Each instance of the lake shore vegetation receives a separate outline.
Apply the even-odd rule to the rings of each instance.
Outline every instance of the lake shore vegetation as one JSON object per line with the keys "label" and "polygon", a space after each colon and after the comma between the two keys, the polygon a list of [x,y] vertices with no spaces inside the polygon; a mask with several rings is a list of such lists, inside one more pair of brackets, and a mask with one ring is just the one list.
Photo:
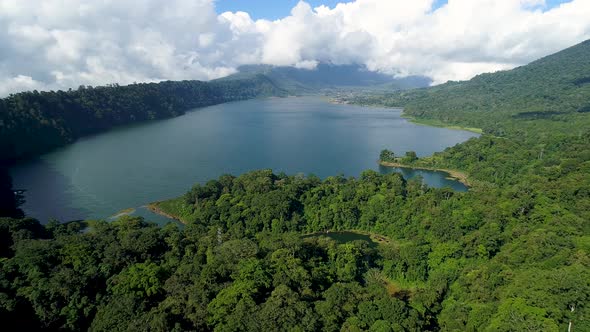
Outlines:
{"label": "lake shore vegetation", "polygon": [[[184,229],[172,223],[161,228],[138,217],[124,216],[113,222],[102,221],[40,224],[36,220],[14,216],[0,218],[0,316],[4,328],[30,330],[82,330],[243,331],[266,330],[331,331],[562,331],[571,326],[580,331],[590,330],[590,113],[590,41],[510,71],[480,75],[468,82],[451,82],[430,88],[389,94],[359,95],[350,102],[403,107],[410,116],[484,130],[482,135],[423,159],[407,153],[408,162],[464,172],[474,185],[466,193],[444,188],[429,188],[417,180],[405,181],[401,175],[364,171],[358,178],[290,176],[263,169],[236,176],[228,175],[192,187],[184,196],[156,204],[161,210],[186,222]],[[355,230],[385,235],[390,241],[371,249],[365,241],[337,242],[323,237],[303,239],[302,234],[328,230]],[[396,154],[382,153],[381,159],[396,160]]]}

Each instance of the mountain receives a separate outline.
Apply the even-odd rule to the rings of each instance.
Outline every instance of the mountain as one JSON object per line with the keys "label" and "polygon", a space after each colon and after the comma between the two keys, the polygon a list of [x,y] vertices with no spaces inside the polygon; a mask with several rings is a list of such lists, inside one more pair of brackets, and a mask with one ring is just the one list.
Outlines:
{"label": "mountain", "polygon": [[313,93],[318,91],[318,89],[324,90],[360,88],[360,89],[387,90],[399,90],[423,87],[429,86],[432,81],[429,78],[421,76],[411,76],[403,78],[393,78],[392,76],[368,70],[365,66],[357,65],[336,65],[325,63],[319,63],[315,69],[303,69],[294,67],[262,65],[251,65],[241,66],[238,73],[219,80],[230,80],[239,78],[250,77],[254,75],[264,75],[270,79],[279,87],[292,93]]}
{"label": "mountain", "polygon": [[480,127],[509,119],[558,119],[568,114],[590,112],[590,40],[579,44],[521,67],[506,71],[478,75],[469,81],[457,82],[449,82],[435,87],[385,95],[360,97],[356,102],[384,104],[392,106],[403,106],[407,115],[421,118],[438,120],[449,123],[467,124]]}

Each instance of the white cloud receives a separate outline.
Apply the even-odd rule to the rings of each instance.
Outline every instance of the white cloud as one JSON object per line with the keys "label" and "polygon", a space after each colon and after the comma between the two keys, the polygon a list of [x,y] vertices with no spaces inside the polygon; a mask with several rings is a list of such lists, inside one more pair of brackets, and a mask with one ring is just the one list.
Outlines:
{"label": "white cloud", "polygon": [[28,89],[52,89],[113,83],[186,79],[210,79],[231,74],[239,65],[262,63],[312,69],[320,62],[327,61],[339,64],[357,63],[366,65],[371,69],[395,75],[429,75],[438,83],[448,80],[467,79],[479,73],[511,68],[590,38],[590,0],[574,0],[548,10],[543,0],[451,0],[443,7],[433,11],[433,0],[358,0],[329,8],[325,6],[313,8],[303,1],[294,7],[289,16],[276,21],[254,20],[245,12],[215,14],[214,0],[99,0],[0,0],[0,95]]}
{"label": "white cloud", "polygon": [[15,91],[19,91],[34,90],[43,87],[43,84],[34,80],[30,76],[18,75],[18,76],[0,79],[0,95],[6,95]]}
{"label": "white cloud", "polygon": [[[128,1],[106,0],[102,1],[84,0],[42,0],[34,1],[0,0],[0,91],[2,95],[31,88],[52,89],[112,83],[128,84],[137,81],[149,81],[189,79],[209,79],[233,73],[235,68],[232,58],[220,53],[220,48],[215,47],[217,42],[224,43],[233,36],[226,23],[219,23],[212,0],[136,0]],[[31,84],[24,84],[22,77],[31,78]]]}
{"label": "white cloud", "polygon": [[294,66],[295,68],[302,69],[312,70],[316,68],[319,63],[318,61],[312,60],[304,60],[306,61],[301,61],[296,63]]}
{"label": "white cloud", "polygon": [[270,23],[271,27],[261,33],[266,37],[261,62],[273,64],[294,65],[303,61],[330,61],[338,63],[356,62],[365,64],[371,69],[398,75],[418,74],[431,76],[437,84],[449,80],[467,79],[479,73],[511,68],[520,65],[590,38],[590,0],[576,0],[544,12],[544,2],[537,0],[450,0],[447,5],[432,11],[433,0],[396,1],[368,0],[359,0],[350,3],[340,4],[333,9],[324,6],[313,10],[302,2],[294,9],[290,17]]}

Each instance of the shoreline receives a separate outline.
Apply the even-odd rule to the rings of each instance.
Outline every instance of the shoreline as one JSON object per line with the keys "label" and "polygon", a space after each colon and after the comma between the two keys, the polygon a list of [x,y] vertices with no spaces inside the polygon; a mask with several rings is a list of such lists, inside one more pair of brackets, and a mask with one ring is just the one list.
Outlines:
{"label": "shoreline", "polygon": [[364,104],[356,103],[351,102],[347,100],[334,99],[333,97],[325,96],[329,98],[328,102],[335,105],[344,105],[362,107],[366,108],[379,109],[383,109],[396,110],[401,111],[401,113],[400,117],[406,119],[409,117],[404,116],[403,111],[404,111],[403,107],[397,107],[381,105]]}
{"label": "shoreline", "polygon": [[[482,135],[483,131],[479,128],[473,128],[447,124],[441,121],[426,119],[422,120],[405,114],[404,109],[400,107],[391,107],[380,105],[365,105],[352,103],[345,99],[344,100],[327,95],[324,95],[319,97],[330,104],[341,105],[348,105],[365,107],[382,108],[397,110],[401,110],[401,117],[407,121],[419,125],[445,128],[453,130],[460,130],[472,132]],[[449,179],[455,180],[463,184],[468,188],[472,187],[467,174],[463,172],[455,170],[431,167],[423,166],[417,166],[404,164],[397,162],[387,162],[379,160],[378,162],[380,166],[389,167],[424,170],[442,172],[447,174]],[[170,214],[162,210],[158,205],[164,201],[155,201],[144,206],[151,212],[169,219],[174,220],[186,225],[187,223],[179,217]],[[369,236],[378,243],[388,243],[390,240],[379,234],[370,233],[354,230],[356,231],[346,231]],[[273,99],[297,97],[302,96],[277,96],[263,97],[266,99]],[[311,234],[302,234],[305,236]]]}
{"label": "shoreline", "polygon": [[396,162],[392,162],[378,161],[379,165],[387,167],[403,168],[412,169],[416,169],[434,171],[443,172],[448,174],[450,178],[454,179],[463,184],[469,188],[473,187],[470,182],[466,173],[460,171],[447,169],[430,167],[424,166],[414,166],[400,163]]}
{"label": "shoreline", "polygon": [[167,218],[173,220],[175,220],[185,225],[186,225],[186,222],[177,217],[165,212],[159,208],[158,204],[162,201],[156,201],[145,205],[146,208],[153,213]]}
{"label": "shoreline", "polygon": [[483,130],[480,128],[469,127],[465,127],[457,125],[453,125],[445,123],[441,121],[429,119],[419,119],[412,116],[406,114],[402,111],[401,117],[414,124],[419,125],[435,127],[448,129],[453,130],[458,130],[467,131],[479,134],[479,135],[483,135]]}
{"label": "shoreline", "polygon": [[137,210],[134,208],[128,208],[118,212],[113,215],[112,215],[107,219],[117,219],[123,216],[132,214]]}
{"label": "shoreline", "polygon": [[402,110],[401,117],[402,118],[414,124],[428,126],[450,129],[451,130],[460,130],[467,131],[475,133],[482,135],[484,134],[482,128],[467,127],[456,125],[449,124],[438,120],[428,119],[420,119],[406,114],[403,107],[397,107],[382,105],[371,105],[359,104],[351,102],[345,99],[343,100],[335,98],[330,99],[330,103],[340,105],[349,105],[365,107],[378,108],[383,108],[395,110]]}

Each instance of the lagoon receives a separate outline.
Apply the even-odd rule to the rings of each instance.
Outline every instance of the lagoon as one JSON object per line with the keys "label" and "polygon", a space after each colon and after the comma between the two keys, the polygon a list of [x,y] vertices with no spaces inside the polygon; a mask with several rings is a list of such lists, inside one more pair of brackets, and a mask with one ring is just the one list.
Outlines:
{"label": "lagoon", "polygon": [[[181,195],[197,182],[203,183],[226,173],[237,175],[256,169],[271,168],[276,172],[313,174],[323,178],[333,175],[358,176],[363,170],[372,169],[385,173],[397,170],[378,166],[377,161],[380,151],[387,148],[399,154],[412,150],[425,157],[478,135],[467,131],[417,125],[401,117],[402,110],[334,104],[322,97],[289,97],[251,100],[218,105],[194,110],[180,117],[119,128],[105,133],[84,138],[68,146],[17,165],[11,169],[15,189],[26,189],[26,203],[22,206],[28,216],[35,217],[45,224],[51,217],[63,221],[82,219],[105,219],[125,209],[135,208],[135,214],[147,216],[150,220],[164,222],[161,217],[152,214],[142,206],[150,202]],[[448,186],[456,190],[466,190],[464,185],[456,181],[447,179],[447,173],[405,169],[402,174],[407,178],[420,174],[427,185],[438,187]]]}

